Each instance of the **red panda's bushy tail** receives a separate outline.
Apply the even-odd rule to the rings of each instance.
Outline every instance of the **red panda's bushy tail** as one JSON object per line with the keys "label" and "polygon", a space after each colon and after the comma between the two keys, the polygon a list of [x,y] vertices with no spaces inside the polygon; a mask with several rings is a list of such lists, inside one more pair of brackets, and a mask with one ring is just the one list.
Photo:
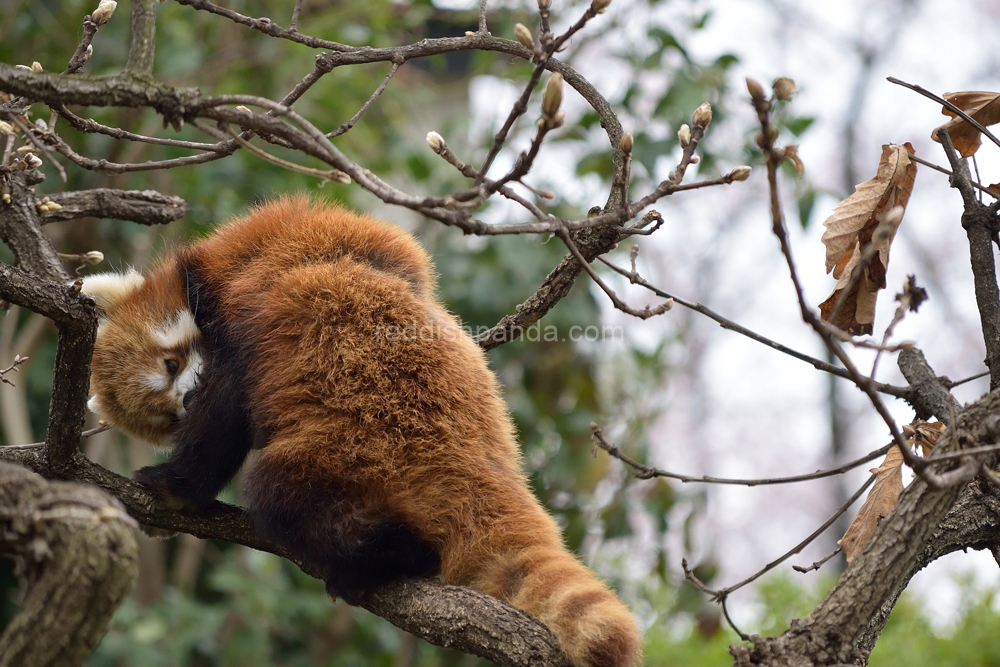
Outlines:
{"label": "red panda's bushy tail", "polygon": [[596,579],[594,574],[561,546],[545,546],[539,545],[505,555],[493,562],[482,572],[475,587],[484,590],[533,616],[544,623],[558,639],[563,649],[577,667],[636,667],[642,659],[640,634],[630,611],[607,586]]}

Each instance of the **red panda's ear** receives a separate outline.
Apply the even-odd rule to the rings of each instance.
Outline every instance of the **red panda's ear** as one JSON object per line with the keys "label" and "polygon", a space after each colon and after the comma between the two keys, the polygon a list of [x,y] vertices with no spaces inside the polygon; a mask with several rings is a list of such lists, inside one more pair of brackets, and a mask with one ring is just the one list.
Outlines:
{"label": "red panda's ear", "polygon": [[84,278],[82,291],[94,298],[102,316],[109,316],[121,302],[143,286],[144,280],[143,275],[130,268],[126,273],[117,273],[111,272],[91,275]]}

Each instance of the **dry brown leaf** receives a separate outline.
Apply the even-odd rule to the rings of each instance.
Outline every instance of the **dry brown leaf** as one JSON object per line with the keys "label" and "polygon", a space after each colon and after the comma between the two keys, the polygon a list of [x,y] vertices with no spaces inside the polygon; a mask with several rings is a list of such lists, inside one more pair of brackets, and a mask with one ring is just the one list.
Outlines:
{"label": "dry brown leaf", "polygon": [[856,186],[856,191],[840,203],[824,223],[826,230],[821,238],[826,247],[826,268],[838,281],[831,296],[820,305],[822,318],[829,322],[840,296],[849,285],[854,268],[861,262],[863,249],[871,242],[881,222],[891,223],[889,228],[874,241],[877,252],[858,280],[854,282],[832,324],[853,335],[872,334],[877,292],[885,287],[885,277],[889,255],[889,249],[901,216],[897,219],[889,213],[896,207],[905,208],[911,193],[916,174],[916,165],[908,156],[914,150],[910,143],[902,145],[884,145],[876,176]]}
{"label": "dry brown leaf", "polygon": [[911,446],[920,445],[924,457],[928,456],[936,446],[941,434],[946,430],[946,425],[941,422],[927,422],[920,419],[916,419],[909,425],[903,426],[903,432]]}
{"label": "dry brown leaf", "polygon": [[[1000,122],[1000,93],[976,91],[965,91],[944,94],[944,99],[956,106],[982,125],[987,126]],[[942,114],[953,117],[950,121],[934,130],[930,138],[940,143],[936,132],[943,127],[947,130],[954,146],[964,158],[971,157],[981,145],[981,134],[979,130],[950,110],[943,107]]]}
{"label": "dry brown leaf", "polygon": [[871,472],[876,475],[876,480],[865,502],[843,537],[838,543],[842,549],[849,563],[863,551],[878,525],[879,520],[891,511],[903,489],[901,469],[903,457],[898,447],[893,447],[887,454],[882,464]]}

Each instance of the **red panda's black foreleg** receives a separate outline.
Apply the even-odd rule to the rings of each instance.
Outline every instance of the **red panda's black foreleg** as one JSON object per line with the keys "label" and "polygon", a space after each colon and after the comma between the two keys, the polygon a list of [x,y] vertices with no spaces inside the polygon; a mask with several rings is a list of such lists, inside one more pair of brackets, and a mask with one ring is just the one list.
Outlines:
{"label": "red panda's black foreleg", "polygon": [[169,460],[162,464],[143,468],[134,473],[134,479],[147,486],[171,506],[189,506],[203,508],[212,502],[239,470],[253,445],[261,443],[266,437],[254,431],[248,408],[244,380],[248,354],[222,318],[214,295],[192,265],[180,262],[188,292],[188,302],[201,335],[201,350],[203,365],[190,401],[186,401],[186,415],[179,424],[174,434],[175,443]]}

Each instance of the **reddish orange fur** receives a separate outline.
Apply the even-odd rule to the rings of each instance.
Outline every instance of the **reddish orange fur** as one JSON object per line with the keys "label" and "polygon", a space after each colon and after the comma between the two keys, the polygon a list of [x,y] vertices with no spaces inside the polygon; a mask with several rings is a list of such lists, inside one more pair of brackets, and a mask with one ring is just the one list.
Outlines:
{"label": "reddish orange fur", "polygon": [[[216,285],[221,311],[244,324],[255,349],[246,380],[255,419],[270,437],[249,477],[276,479],[291,489],[334,482],[343,499],[386,508],[418,531],[419,536],[439,552],[444,580],[494,595],[535,616],[552,629],[575,664],[584,667],[631,667],[641,661],[639,633],[626,606],[564,547],[558,527],[528,489],[510,419],[483,353],[436,299],[430,259],[414,239],[395,227],[341,208],[294,198],[267,203],[184,251],[196,257]],[[142,330],[135,321],[161,318],[183,297],[171,257],[148,276],[140,294],[121,309],[122,326],[102,330],[95,355],[92,385],[100,397],[115,391],[111,384],[128,385],[128,367],[140,363]],[[392,339],[392,324],[409,323],[419,340]],[[143,432],[118,414],[114,423],[143,436]]]}

